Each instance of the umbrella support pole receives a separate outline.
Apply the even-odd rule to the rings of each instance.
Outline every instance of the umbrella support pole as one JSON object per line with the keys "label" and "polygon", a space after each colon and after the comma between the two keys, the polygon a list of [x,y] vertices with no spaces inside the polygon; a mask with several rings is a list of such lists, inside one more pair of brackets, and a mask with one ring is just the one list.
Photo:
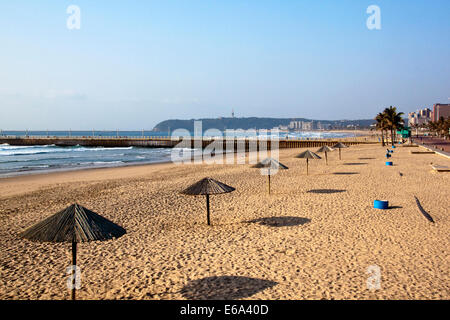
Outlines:
{"label": "umbrella support pole", "polygon": [[326,165],[328,165],[327,152],[325,151]]}
{"label": "umbrella support pole", "polygon": [[210,225],[210,207],[209,194],[206,194],[206,198],[207,210],[207,224]]}
{"label": "umbrella support pole", "polygon": [[339,160],[341,160],[341,148],[339,148]]}
{"label": "umbrella support pole", "polygon": [[308,165],[309,167],[309,163],[308,159],[309,161],[308,157],[306,160],[307,168],[307,175],[309,174]]}
{"label": "umbrella support pole", "polygon": [[270,196],[271,191],[270,193],[271,182],[270,173],[269,171],[268,180],[268,190]]}
{"label": "umbrella support pole", "polygon": [[76,271],[76,260],[77,246],[77,242],[72,242],[72,287],[71,298],[72,300],[76,300],[76,277],[77,276]]}

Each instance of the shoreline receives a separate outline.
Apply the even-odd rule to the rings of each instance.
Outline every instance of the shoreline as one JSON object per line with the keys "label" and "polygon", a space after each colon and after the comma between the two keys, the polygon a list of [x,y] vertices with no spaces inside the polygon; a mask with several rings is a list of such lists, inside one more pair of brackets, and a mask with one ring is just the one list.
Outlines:
{"label": "shoreline", "polygon": [[5,177],[0,177],[0,199],[25,193],[32,192],[46,186],[56,183],[63,183],[85,181],[92,182],[92,181],[128,178],[131,176],[138,176],[142,174],[142,169],[146,168],[150,169],[159,167],[163,168],[167,166],[175,165],[172,161],[166,162],[158,162],[143,164],[132,164],[124,166],[109,167],[83,168],[75,170],[68,170],[43,172]]}
{"label": "shoreline", "polygon": [[[147,165],[157,163],[172,162],[169,160],[152,160],[147,162],[135,161],[131,161],[127,162],[119,158],[114,165],[103,165],[81,166],[80,167],[74,166],[64,167],[58,166],[54,168],[37,169],[12,171],[10,172],[0,174],[0,180],[3,179],[18,176],[41,174],[45,174],[55,172],[77,171],[82,170],[89,169],[110,168],[131,166],[140,165]],[[294,142],[299,146],[289,146],[281,147],[280,150],[288,148],[301,148],[310,144],[318,143],[321,145],[328,142],[332,138],[316,138],[309,140],[301,140],[297,141],[294,139],[279,140],[283,143],[288,144]],[[340,141],[344,143],[348,142],[348,143],[352,144],[356,141],[364,143],[371,142],[367,140],[373,137],[364,133],[356,136],[350,137],[333,138],[333,141]],[[124,146],[128,148],[135,148],[135,150],[141,149],[149,149],[145,147],[133,146]],[[107,151],[115,148],[101,146]],[[226,151],[227,146],[224,146],[224,154]],[[67,146],[59,146],[62,148],[69,147]],[[55,146],[57,145],[51,144],[49,146]],[[202,144],[206,144],[204,140]],[[191,150],[196,146],[192,146]],[[95,146],[91,148],[95,150]],[[29,145],[31,147],[36,145]],[[27,145],[20,145],[23,146],[29,146]],[[209,143],[209,140],[205,141]],[[372,143],[376,143],[373,140]],[[45,162],[45,159],[41,160]],[[91,147],[83,146],[89,148]],[[361,139],[364,138],[364,141]]]}
{"label": "shoreline", "polygon": [[[143,163],[132,163],[110,167],[91,167],[74,169],[70,168],[55,171],[51,170],[46,170],[19,175],[15,175],[6,177],[0,177],[0,200],[4,195],[9,196],[20,194],[23,189],[29,192],[34,191],[40,187],[29,188],[26,184],[31,184],[35,181],[43,180],[47,186],[56,182],[64,183],[68,182],[83,181],[83,179],[88,179],[88,181],[106,180],[124,178],[134,177],[142,175],[142,170],[149,170],[149,173],[156,169],[164,169],[172,167],[172,169],[179,168],[186,165],[203,166],[213,166],[218,164],[207,164],[206,162],[198,163],[192,162],[197,158],[192,158],[190,163],[176,163],[172,161],[167,161]],[[258,152],[245,152],[245,164],[222,164],[225,166],[233,166],[252,165],[248,163],[250,154],[258,156]],[[9,189],[4,187],[4,185],[9,187],[13,184],[19,183],[21,187]],[[225,156],[226,152],[221,155]],[[116,172],[119,176],[115,176]],[[72,178],[76,175],[76,179]],[[237,157],[235,152],[234,157]]]}
{"label": "shoreline", "polygon": [[[14,188],[6,190],[2,185],[6,185],[10,188],[10,183],[14,184],[18,183],[23,186],[34,181],[47,180],[46,185],[53,183],[57,181],[61,183],[79,181],[83,181],[83,179],[88,179],[88,181],[105,180],[123,178],[128,178],[131,176],[140,176],[145,168],[151,172],[155,169],[166,168],[172,167],[174,169],[186,165],[202,166],[203,165],[209,166],[217,164],[208,164],[204,162],[198,164],[193,162],[197,158],[192,158],[190,163],[176,163],[172,161],[167,161],[143,163],[132,163],[110,167],[91,167],[75,169],[71,168],[54,171],[52,170],[43,172],[43,171],[5,177],[0,177],[0,200],[4,195],[9,196],[19,194],[24,189],[18,188]],[[249,152],[245,152],[246,163],[241,165],[248,165]],[[24,188],[29,192],[35,191],[37,187],[33,188]],[[222,164],[226,166],[234,166],[239,164],[234,163],[232,164]],[[225,156],[225,152],[221,155]],[[115,176],[116,172],[119,176]],[[76,179],[72,178],[76,175]],[[255,152],[250,153],[255,155]]]}
{"label": "shoreline", "polygon": [[128,163],[124,163],[116,165],[110,166],[96,166],[88,167],[90,166],[82,167],[78,167],[58,168],[52,169],[34,170],[14,172],[9,173],[5,174],[0,174],[0,181],[4,179],[34,175],[43,175],[55,173],[74,172],[82,171],[86,170],[109,169],[119,168],[133,166],[144,166],[162,164],[168,163],[172,163],[172,161],[169,160],[165,161],[140,162]]}

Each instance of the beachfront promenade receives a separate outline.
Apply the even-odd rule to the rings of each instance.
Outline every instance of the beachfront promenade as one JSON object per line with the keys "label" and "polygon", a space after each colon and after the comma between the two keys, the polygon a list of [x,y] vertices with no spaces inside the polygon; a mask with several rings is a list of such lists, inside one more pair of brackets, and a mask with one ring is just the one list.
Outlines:
{"label": "beachfront promenade", "polygon": [[447,153],[450,153],[450,140],[446,140],[442,138],[430,136],[422,136],[418,137],[413,137],[414,142],[434,150],[439,151],[443,151]]}
{"label": "beachfront promenade", "polygon": [[[258,147],[262,144],[271,150],[273,141],[264,139],[259,139],[237,138],[233,140],[221,139],[207,137],[186,139],[181,138],[159,137],[65,137],[29,136],[25,137],[21,136],[5,136],[0,138],[0,144],[7,144],[17,146],[44,145],[52,145],[68,147],[73,146],[98,147],[135,147],[158,148],[171,148],[175,147],[196,148],[200,147],[205,148],[213,142],[223,140],[223,149],[231,149],[230,145],[234,145],[234,149],[237,150],[237,146],[245,145],[245,150],[249,150],[250,147],[256,143]],[[290,148],[319,147],[325,145],[332,145],[338,142],[344,142],[349,145],[372,143],[377,141],[372,137],[360,136],[362,137],[335,138],[329,139],[279,139],[279,149]]]}

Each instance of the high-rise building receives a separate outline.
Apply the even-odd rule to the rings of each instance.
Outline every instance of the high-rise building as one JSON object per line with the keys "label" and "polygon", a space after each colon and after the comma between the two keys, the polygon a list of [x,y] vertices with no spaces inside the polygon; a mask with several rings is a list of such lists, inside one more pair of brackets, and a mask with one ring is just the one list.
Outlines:
{"label": "high-rise building", "polygon": [[302,128],[302,121],[296,121],[294,120],[290,122],[288,127],[291,129],[297,130],[301,130]]}
{"label": "high-rise building", "polygon": [[431,116],[431,121],[435,122],[439,120],[441,116],[442,117],[446,118],[450,117],[450,104],[443,104],[437,103],[433,105],[433,110]]}
{"label": "high-rise building", "polygon": [[317,123],[313,121],[308,121],[310,122],[304,121],[297,121],[293,120],[295,121],[291,121],[288,126],[289,129],[298,130],[311,130],[316,129],[317,125],[321,124],[319,123],[321,122]]}
{"label": "high-rise building", "polygon": [[425,108],[421,110],[417,110],[416,112],[410,112],[408,115],[408,124],[409,126],[416,125],[421,125],[431,121],[432,117],[432,113],[430,109],[429,108]]}
{"label": "high-rise building", "polygon": [[310,122],[302,121],[301,124],[301,129],[304,130],[312,130],[312,122]]}

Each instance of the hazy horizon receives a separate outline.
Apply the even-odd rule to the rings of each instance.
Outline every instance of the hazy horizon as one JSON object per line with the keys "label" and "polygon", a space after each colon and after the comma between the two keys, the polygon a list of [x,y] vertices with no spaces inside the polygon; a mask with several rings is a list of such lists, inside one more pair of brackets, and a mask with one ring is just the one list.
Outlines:
{"label": "hazy horizon", "polygon": [[[331,1],[223,1],[181,1],[112,3],[107,1],[18,1],[0,4],[0,37],[2,45],[0,52],[0,130],[75,130],[130,130],[151,129],[162,120],[230,117],[233,108],[236,117],[304,118],[324,120],[371,119],[385,107],[395,106],[405,114],[438,103],[450,103],[450,55],[448,14],[450,2],[445,0],[428,1]],[[381,30],[369,30],[365,24],[370,15],[366,11],[370,5],[379,6],[381,15]],[[70,30],[67,25],[69,5],[80,7],[80,29]]]}

